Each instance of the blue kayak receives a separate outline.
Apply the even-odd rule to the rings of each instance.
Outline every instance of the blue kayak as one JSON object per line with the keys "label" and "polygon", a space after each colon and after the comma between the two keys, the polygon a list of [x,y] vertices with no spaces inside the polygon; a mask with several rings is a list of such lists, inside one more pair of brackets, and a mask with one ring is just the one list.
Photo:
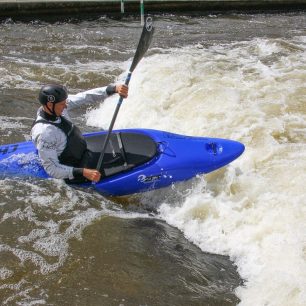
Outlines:
{"label": "blue kayak", "polygon": [[[77,185],[87,188],[93,187],[102,194],[110,196],[119,196],[132,194],[165,187],[177,182],[189,180],[197,175],[211,172],[228,164],[240,156],[244,150],[244,145],[236,141],[216,138],[196,137],[186,136],[153,129],[126,129],[113,131],[105,154],[110,157],[105,168],[103,178],[97,184],[81,183]],[[36,149],[32,142],[19,143],[0,146],[0,178],[15,177],[27,178],[31,177],[45,179],[49,177],[41,165]],[[89,150],[95,152],[101,152],[107,131],[84,134]]]}

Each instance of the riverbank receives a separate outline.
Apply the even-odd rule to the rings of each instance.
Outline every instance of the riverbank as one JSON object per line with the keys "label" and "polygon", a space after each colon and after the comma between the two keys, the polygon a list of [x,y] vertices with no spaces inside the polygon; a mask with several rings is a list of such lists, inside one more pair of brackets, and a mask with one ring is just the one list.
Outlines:
{"label": "riverbank", "polygon": [[[87,0],[32,0],[28,1],[22,0],[0,0],[0,16],[5,18],[14,17],[63,15],[96,14],[122,14],[123,12],[127,14],[140,14],[140,0],[126,0],[122,1],[104,0],[99,1]],[[188,0],[190,1],[182,0],[171,1],[159,0],[144,0],[145,13],[159,13],[163,12],[170,13],[182,12],[191,13],[233,11],[246,11],[250,12],[275,11],[282,11],[306,9],[306,4],[305,0]]]}

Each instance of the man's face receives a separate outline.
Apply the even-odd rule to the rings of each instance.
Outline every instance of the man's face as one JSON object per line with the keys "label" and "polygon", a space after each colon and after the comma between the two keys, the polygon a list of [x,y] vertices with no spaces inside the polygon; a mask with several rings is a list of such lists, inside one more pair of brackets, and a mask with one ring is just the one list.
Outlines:
{"label": "man's face", "polygon": [[[63,111],[63,110],[67,108],[67,106],[66,101],[68,100],[64,100],[60,102],[59,102],[54,105],[54,111],[56,115],[57,116],[58,116],[62,115]],[[47,103],[48,107],[52,110],[53,109],[53,105],[52,104],[54,103],[49,102]]]}

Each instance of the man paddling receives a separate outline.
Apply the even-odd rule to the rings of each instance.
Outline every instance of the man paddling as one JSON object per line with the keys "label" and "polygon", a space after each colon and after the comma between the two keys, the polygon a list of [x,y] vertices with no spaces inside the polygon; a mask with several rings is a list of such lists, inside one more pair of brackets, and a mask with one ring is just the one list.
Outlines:
{"label": "man paddling", "polygon": [[128,94],[128,87],[125,85],[111,85],[86,91],[75,95],[68,95],[67,89],[63,85],[50,84],[42,87],[39,93],[39,100],[42,105],[38,110],[36,119],[33,124],[31,132],[32,140],[36,147],[43,166],[45,170],[52,178],[65,179],[72,181],[83,181],[88,180],[96,182],[101,179],[101,173],[95,169],[100,154],[91,152],[87,148],[86,142],[79,129],[70,121],[68,113],[70,109],[84,105],[101,102],[113,94],[118,93],[121,97],[126,98]]}

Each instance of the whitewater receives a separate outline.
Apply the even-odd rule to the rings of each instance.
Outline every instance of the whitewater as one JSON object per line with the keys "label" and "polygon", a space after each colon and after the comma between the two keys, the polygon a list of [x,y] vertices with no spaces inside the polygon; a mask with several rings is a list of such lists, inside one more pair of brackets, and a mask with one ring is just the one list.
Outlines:
{"label": "whitewater", "polygon": [[[116,128],[140,127],[145,128],[156,128],[183,134],[227,138],[237,140],[245,144],[246,150],[240,158],[225,168],[195,180],[179,203],[164,202],[158,209],[161,218],[184,233],[185,237],[206,252],[227,255],[233,260],[244,283],[234,291],[240,300],[239,306],[257,305],[294,306],[306,305],[306,195],[305,191],[306,171],[306,36],[293,36],[290,40],[258,38],[250,40],[205,46],[199,43],[181,48],[155,49],[152,55],[145,58],[134,73],[130,85],[130,94],[128,100],[124,102],[116,123]],[[115,99],[110,99],[99,107],[86,112],[87,125],[106,128],[114,110]],[[123,73],[118,80],[125,79]]]}
{"label": "whitewater", "polygon": [[[151,47],[133,73],[129,97],[123,102],[114,128],[153,128],[186,135],[228,138],[245,143],[246,149],[242,156],[223,169],[165,189],[132,197],[124,204],[112,198],[108,199],[93,191],[73,188],[58,180],[22,180],[6,178],[0,180],[0,301],[5,305],[143,305],[179,305],[306,306],[306,195],[305,191],[306,171],[306,46],[305,13],[293,12],[285,14],[238,14],[198,16],[164,15],[154,17],[156,29]],[[101,16],[101,18],[48,22],[38,20],[20,22],[9,19],[0,23],[0,133],[1,145],[28,140],[32,123],[38,107],[37,94],[42,83],[64,83],[72,94],[125,79],[142,29],[136,17],[117,19]],[[113,97],[100,104],[72,112],[71,117],[84,133],[108,128],[118,97]]]}

